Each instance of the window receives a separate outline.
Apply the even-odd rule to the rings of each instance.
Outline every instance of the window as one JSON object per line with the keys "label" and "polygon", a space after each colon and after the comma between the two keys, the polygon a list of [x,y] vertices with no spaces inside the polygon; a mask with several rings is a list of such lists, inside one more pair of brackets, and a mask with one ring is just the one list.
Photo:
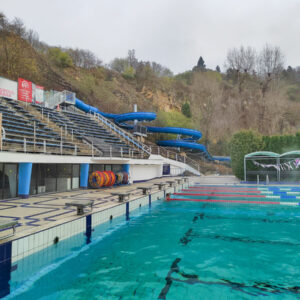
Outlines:
{"label": "window", "polygon": [[3,177],[4,175],[3,186],[3,197],[4,199],[16,197],[17,195],[17,172],[18,168],[17,164],[4,164],[4,170]]}
{"label": "window", "polygon": [[93,164],[90,169],[90,172],[99,171],[104,171],[104,165],[102,164]]}
{"label": "window", "polygon": [[115,173],[122,171],[122,165],[112,165],[112,171]]}
{"label": "window", "polygon": [[76,189],[79,188],[79,182],[80,172],[80,168],[79,164],[75,164],[77,165],[72,165],[72,189]]}
{"label": "window", "polygon": [[57,186],[56,173],[57,175],[56,168],[56,164],[40,164],[38,180],[38,193],[49,192],[54,192],[57,190]]}
{"label": "window", "polygon": [[37,194],[37,190],[38,170],[39,165],[37,164],[33,164],[32,169],[30,185],[30,193],[31,195],[36,194]]}
{"label": "window", "polygon": [[71,190],[72,186],[71,187],[72,177],[72,165],[70,164],[58,164],[57,167],[57,178],[58,176],[57,185],[57,191],[67,191]]}
{"label": "window", "polygon": [[4,163],[0,163],[0,199],[3,199],[4,182],[4,179],[3,166],[4,168],[3,164]]}

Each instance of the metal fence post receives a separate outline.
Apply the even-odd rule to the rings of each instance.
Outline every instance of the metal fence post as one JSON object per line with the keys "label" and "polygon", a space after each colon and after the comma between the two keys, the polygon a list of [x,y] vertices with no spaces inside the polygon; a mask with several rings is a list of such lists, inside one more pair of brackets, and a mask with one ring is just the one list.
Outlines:
{"label": "metal fence post", "polygon": [[62,156],[63,148],[63,144],[61,140],[60,145],[60,152]]}
{"label": "metal fence post", "polygon": [[36,123],[34,120],[34,150],[36,150]]}
{"label": "metal fence post", "polygon": [[77,154],[77,144],[75,144],[74,153],[75,157]]}
{"label": "metal fence post", "polygon": [[26,138],[24,138],[24,144],[23,145],[24,151],[26,154]]}
{"label": "metal fence post", "polygon": [[46,153],[46,140],[44,140],[43,143],[44,153]]}
{"label": "metal fence post", "polygon": [[120,153],[121,153],[121,157],[123,157],[123,148],[121,146]]}
{"label": "metal fence post", "polygon": [[112,147],[110,145],[110,157],[112,157]]}

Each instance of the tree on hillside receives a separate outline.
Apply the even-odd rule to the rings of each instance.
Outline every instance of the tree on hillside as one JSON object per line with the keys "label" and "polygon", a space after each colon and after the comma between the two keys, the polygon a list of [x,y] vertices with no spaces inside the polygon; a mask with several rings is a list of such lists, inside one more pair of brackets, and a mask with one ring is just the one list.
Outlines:
{"label": "tree on hillside", "polygon": [[50,48],[48,52],[49,57],[53,63],[59,67],[64,68],[72,66],[73,63],[71,58],[68,53],[63,51],[63,50],[58,47],[52,47],[54,48]]}
{"label": "tree on hillside", "polygon": [[221,70],[218,64],[216,67],[216,71],[220,73],[221,73]]}
{"label": "tree on hillside", "polygon": [[169,69],[165,67],[158,63],[154,62],[153,63],[152,61],[151,66],[155,74],[159,77],[172,77],[173,75],[172,71]]}
{"label": "tree on hillside", "polygon": [[102,61],[92,52],[89,50],[77,49],[73,49],[69,48],[71,49],[66,49],[66,51],[70,56],[75,66],[80,67],[86,69],[90,69],[98,67],[102,65]]}
{"label": "tree on hillside", "polygon": [[282,72],[284,64],[284,56],[281,50],[278,46],[274,46],[274,47],[267,44],[266,44],[263,49],[260,53],[258,57],[257,64],[258,62],[258,70],[259,74],[263,77],[274,75],[278,75]]}
{"label": "tree on hillside", "polygon": [[251,72],[255,70],[256,64],[256,52],[254,48],[248,46],[248,47],[241,46],[240,48],[234,48],[229,50],[227,54],[225,65],[226,68],[229,69],[238,70],[239,72],[243,72],[247,73]]}
{"label": "tree on hillside", "polygon": [[182,104],[181,110],[182,114],[189,118],[191,118],[192,114],[191,113],[190,104],[187,100],[186,102]]}
{"label": "tree on hillside", "polygon": [[138,60],[135,55],[135,51],[133,48],[132,50],[128,50],[128,55],[127,57],[128,65],[136,70],[138,66],[139,63]]}
{"label": "tree on hillside", "polygon": [[126,58],[116,58],[112,60],[109,65],[111,69],[116,71],[120,73],[124,72],[126,68],[130,67],[129,66],[128,61]]}
{"label": "tree on hillside", "polygon": [[193,69],[193,71],[205,71],[206,69],[206,67],[204,59],[203,59],[201,55],[197,63],[197,64]]}
{"label": "tree on hillside", "polygon": [[14,18],[14,19],[10,25],[10,31],[13,32],[19,36],[19,37],[24,38],[26,37],[26,29],[23,21],[19,18]]}

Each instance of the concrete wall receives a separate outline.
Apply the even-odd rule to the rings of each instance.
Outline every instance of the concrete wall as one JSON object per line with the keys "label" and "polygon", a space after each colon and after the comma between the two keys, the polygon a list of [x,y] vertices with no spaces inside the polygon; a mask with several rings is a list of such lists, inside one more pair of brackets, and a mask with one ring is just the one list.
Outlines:
{"label": "concrete wall", "polygon": [[130,182],[141,181],[148,180],[162,176],[162,165],[130,165]]}

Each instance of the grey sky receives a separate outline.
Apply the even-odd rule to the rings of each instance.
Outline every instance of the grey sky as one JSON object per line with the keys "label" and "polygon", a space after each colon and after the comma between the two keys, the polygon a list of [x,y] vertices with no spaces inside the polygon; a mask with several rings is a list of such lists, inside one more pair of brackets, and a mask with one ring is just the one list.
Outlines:
{"label": "grey sky", "polygon": [[191,69],[196,63],[200,55],[204,57],[207,67],[214,68],[218,64],[222,69],[228,48],[244,45],[261,49],[265,43],[280,46],[286,57],[286,65],[300,66],[300,46],[299,40],[300,19],[300,0],[160,0],[47,0],[0,0],[0,11],[4,12],[8,18],[19,17],[24,21],[27,27],[35,30],[39,33],[40,39],[51,45],[59,45],[65,47],[76,47],[91,50],[106,63],[110,62],[113,58],[126,56],[128,49],[135,49],[138,59],[155,61],[170,68],[175,73]]}

